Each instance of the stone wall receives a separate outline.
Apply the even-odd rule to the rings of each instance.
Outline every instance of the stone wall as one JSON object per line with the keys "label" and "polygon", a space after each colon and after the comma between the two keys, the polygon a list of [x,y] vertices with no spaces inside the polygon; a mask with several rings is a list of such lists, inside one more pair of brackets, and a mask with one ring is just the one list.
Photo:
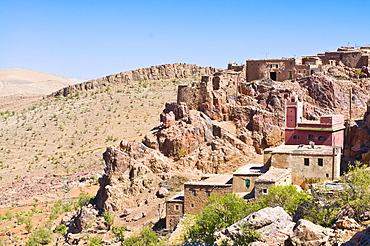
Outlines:
{"label": "stone wall", "polygon": [[180,221],[184,214],[184,203],[181,199],[181,201],[167,201],[166,204],[166,228],[169,229],[174,229]]}
{"label": "stone wall", "polygon": [[106,76],[102,78],[91,80],[77,84],[71,85],[55,92],[48,96],[50,97],[61,96],[67,96],[72,93],[79,91],[84,91],[89,90],[110,84],[126,83],[130,81],[150,80],[173,79],[185,78],[189,76],[195,76],[200,77],[204,75],[211,75],[220,70],[215,68],[209,67],[202,67],[191,64],[175,63],[177,64],[169,64],[157,66],[153,66],[148,68],[144,68],[112,75]]}
{"label": "stone wall", "polygon": [[211,194],[216,193],[222,195],[224,195],[228,193],[232,193],[232,184],[218,185],[211,185],[213,184],[208,185],[184,184],[184,214],[197,214],[201,212],[205,208],[206,204],[205,203]]}

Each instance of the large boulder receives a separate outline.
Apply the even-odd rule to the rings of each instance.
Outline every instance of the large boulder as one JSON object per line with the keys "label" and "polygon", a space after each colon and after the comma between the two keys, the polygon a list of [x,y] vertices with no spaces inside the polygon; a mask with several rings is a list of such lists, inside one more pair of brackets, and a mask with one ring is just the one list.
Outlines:
{"label": "large boulder", "polygon": [[368,228],[366,229],[356,233],[350,240],[345,243],[342,244],[342,246],[355,246],[370,245],[370,228]]}
{"label": "large boulder", "polygon": [[297,222],[297,223],[293,229],[293,233],[290,238],[291,243],[294,245],[318,246],[325,245],[333,245],[329,243],[329,241],[330,237],[333,236],[333,230],[328,228],[323,227],[319,225],[317,225],[307,220],[302,219]]}
{"label": "large boulder", "polygon": [[[250,215],[238,222],[234,224],[215,234],[219,241],[224,240],[231,240],[231,238],[235,238],[243,235],[243,228],[247,228],[254,229],[260,234],[262,238],[259,243],[264,243],[270,245],[284,245],[284,243],[289,237],[293,232],[293,228],[295,224],[289,214],[286,213],[283,208],[279,207],[271,208],[272,207],[267,207],[256,212]],[[264,245],[262,244],[253,244],[256,245]]]}

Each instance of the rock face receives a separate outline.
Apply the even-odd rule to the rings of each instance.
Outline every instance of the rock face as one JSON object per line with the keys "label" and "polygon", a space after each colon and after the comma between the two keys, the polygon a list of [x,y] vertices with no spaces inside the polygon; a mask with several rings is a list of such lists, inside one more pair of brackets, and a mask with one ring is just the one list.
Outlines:
{"label": "rock face", "polygon": [[[99,209],[114,211],[122,211],[127,208],[138,205],[146,199],[146,196],[155,197],[155,192],[154,187],[157,187],[159,182],[168,175],[175,166],[171,164],[171,160],[167,158],[157,151],[149,149],[144,145],[140,143],[130,143],[122,141],[119,147],[109,146],[103,156],[106,163],[105,174],[99,179],[100,187],[97,196],[97,205]],[[136,200],[129,199],[136,196]]]}
{"label": "rock face", "polygon": [[364,115],[362,121],[358,121],[352,126],[347,138],[348,146],[347,144],[347,149],[350,149],[351,155],[352,158],[360,160],[367,164],[370,164],[370,140],[369,142],[370,136],[370,100],[367,103],[367,110]]}
{"label": "rock face", "polygon": [[110,83],[125,83],[131,81],[150,80],[173,79],[184,78],[188,76],[195,76],[210,75],[220,70],[215,68],[209,67],[200,67],[195,65],[189,64],[175,63],[177,64],[169,64],[157,66],[153,66],[149,68],[144,68],[126,72],[119,73],[94,80],[91,80],[77,84],[71,85],[53,93],[49,96],[53,97],[58,96],[62,96],[67,97],[70,93],[74,93],[78,91],[84,91],[89,90],[103,86],[106,86]]}

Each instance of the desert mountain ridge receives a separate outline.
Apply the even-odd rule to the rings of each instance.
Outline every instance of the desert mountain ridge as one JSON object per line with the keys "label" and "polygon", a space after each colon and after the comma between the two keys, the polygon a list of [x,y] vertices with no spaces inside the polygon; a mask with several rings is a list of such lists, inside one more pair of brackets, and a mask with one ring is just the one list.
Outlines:
{"label": "desert mountain ridge", "polygon": [[11,69],[4,69],[0,70],[0,96],[29,95],[46,95],[66,86],[74,84],[80,82],[78,81],[72,80],[65,77],[53,74],[38,71],[16,68]]}

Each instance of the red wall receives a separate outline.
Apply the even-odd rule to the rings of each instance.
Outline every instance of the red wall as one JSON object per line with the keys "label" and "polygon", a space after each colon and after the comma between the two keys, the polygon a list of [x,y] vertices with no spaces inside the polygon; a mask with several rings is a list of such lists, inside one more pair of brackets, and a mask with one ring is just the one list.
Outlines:
{"label": "red wall", "polygon": [[[330,131],[324,131],[306,130],[286,129],[285,132],[285,144],[288,145],[295,145],[304,144],[308,145],[310,141],[314,141],[316,145],[320,145],[333,146],[343,147],[344,135],[344,131],[342,130],[334,132]],[[308,135],[313,135],[313,139],[311,140],[308,139]],[[293,136],[297,136],[300,138],[298,139],[293,139]],[[319,139],[319,137],[323,137],[326,138],[325,140]]]}

